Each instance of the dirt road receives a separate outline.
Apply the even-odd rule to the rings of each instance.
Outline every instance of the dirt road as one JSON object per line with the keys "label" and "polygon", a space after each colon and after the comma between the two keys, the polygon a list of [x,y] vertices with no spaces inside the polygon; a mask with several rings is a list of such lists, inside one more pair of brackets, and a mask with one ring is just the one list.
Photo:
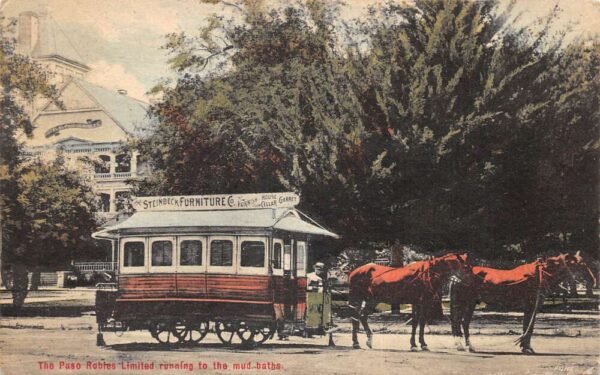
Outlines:
{"label": "dirt road", "polygon": [[[261,373],[270,372],[299,374],[310,373],[335,374],[485,374],[598,374],[600,347],[597,315],[542,315],[533,342],[534,347],[539,354],[535,356],[522,356],[512,342],[517,336],[511,332],[519,330],[518,317],[510,314],[500,315],[482,314],[475,319],[473,326],[473,341],[479,351],[475,353],[457,352],[454,348],[448,325],[444,323],[431,326],[426,339],[432,352],[409,352],[409,328],[399,322],[398,318],[381,319],[372,325],[375,331],[374,349],[352,350],[348,322],[340,323],[341,330],[336,336],[336,348],[328,348],[326,338],[292,338],[288,341],[271,340],[258,349],[246,350],[238,347],[224,348],[211,332],[199,347],[181,347],[170,350],[154,342],[147,332],[127,332],[121,338],[111,333],[104,334],[108,347],[96,347],[96,335],[93,316],[62,318],[0,318],[0,367],[3,374],[41,373],[46,374],[84,373],[103,374],[173,374],[191,372],[222,373]],[[360,342],[366,342],[363,334]]]}

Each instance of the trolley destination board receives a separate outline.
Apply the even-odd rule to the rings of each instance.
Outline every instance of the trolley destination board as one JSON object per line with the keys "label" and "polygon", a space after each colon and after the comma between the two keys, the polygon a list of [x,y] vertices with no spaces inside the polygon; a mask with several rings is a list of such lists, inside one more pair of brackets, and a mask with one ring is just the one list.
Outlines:
{"label": "trolley destination board", "polygon": [[293,192],[284,192],[280,193],[233,194],[202,195],[192,196],[166,196],[138,197],[134,198],[132,203],[133,207],[136,211],[178,211],[187,210],[191,211],[204,210],[229,210],[250,209],[273,208],[292,208],[299,204],[300,199],[299,195]]}

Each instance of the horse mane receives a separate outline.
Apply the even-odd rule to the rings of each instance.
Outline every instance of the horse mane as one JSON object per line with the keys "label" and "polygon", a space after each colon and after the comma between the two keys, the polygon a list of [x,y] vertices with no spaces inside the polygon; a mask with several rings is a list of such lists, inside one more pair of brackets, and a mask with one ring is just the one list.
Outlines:
{"label": "horse mane", "polygon": [[467,261],[462,259],[462,254],[453,252],[449,252],[449,253],[442,254],[444,255],[434,257],[428,261],[426,262],[429,262],[430,266],[434,266],[443,260],[448,258],[452,256],[456,257],[457,260],[462,261],[460,262]]}

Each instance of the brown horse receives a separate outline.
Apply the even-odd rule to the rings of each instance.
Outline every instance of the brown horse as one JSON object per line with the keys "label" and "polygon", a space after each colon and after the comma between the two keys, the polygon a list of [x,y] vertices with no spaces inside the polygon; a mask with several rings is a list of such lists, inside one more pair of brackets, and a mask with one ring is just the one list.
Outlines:
{"label": "brown horse", "polygon": [[575,255],[563,254],[534,261],[509,270],[502,270],[486,267],[473,266],[474,278],[453,283],[450,287],[452,332],[455,338],[458,350],[464,350],[459,340],[462,336],[461,327],[464,331],[465,343],[469,351],[475,351],[469,339],[469,327],[475,306],[479,300],[489,304],[499,304],[504,306],[521,308],[524,312],[523,325],[523,334],[515,341],[521,345],[523,354],[535,354],[531,346],[531,341],[537,312],[542,305],[546,295],[562,281],[572,277],[573,273],[583,270],[593,277],[592,273],[579,254]]}
{"label": "brown horse", "polygon": [[411,304],[413,312],[411,342],[411,350],[416,350],[415,336],[417,325],[420,327],[419,340],[422,350],[429,350],[424,340],[424,326],[429,313],[441,300],[442,288],[452,276],[462,279],[467,275],[471,274],[471,268],[466,262],[467,258],[466,254],[455,254],[451,253],[428,261],[415,262],[404,267],[389,267],[372,264],[363,265],[350,273],[349,278],[350,288],[349,303],[354,309],[352,337],[354,348],[360,348],[357,337],[360,323],[362,324],[367,334],[367,347],[372,347],[372,333],[368,324],[368,317],[378,303],[399,304]]}

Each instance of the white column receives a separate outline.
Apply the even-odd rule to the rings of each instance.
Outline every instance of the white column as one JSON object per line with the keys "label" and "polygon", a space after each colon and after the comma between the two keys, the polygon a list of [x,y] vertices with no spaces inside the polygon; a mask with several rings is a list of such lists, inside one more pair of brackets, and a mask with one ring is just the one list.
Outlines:
{"label": "white column", "polygon": [[115,241],[113,240],[111,240],[111,263],[114,264],[115,256]]}
{"label": "white column", "polygon": [[138,154],[137,152],[133,152],[131,156],[131,166],[130,171],[132,176],[138,175],[137,174],[137,162]]}
{"label": "white column", "polygon": [[[114,153],[109,153],[108,155],[110,158],[110,171],[111,175],[115,173],[116,165],[116,154]],[[112,192],[111,193],[112,195]]]}
{"label": "white column", "polygon": [[115,196],[115,192],[112,188],[110,191],[110,208],[109,212],[114,213],[116,212],[116,205]]}

